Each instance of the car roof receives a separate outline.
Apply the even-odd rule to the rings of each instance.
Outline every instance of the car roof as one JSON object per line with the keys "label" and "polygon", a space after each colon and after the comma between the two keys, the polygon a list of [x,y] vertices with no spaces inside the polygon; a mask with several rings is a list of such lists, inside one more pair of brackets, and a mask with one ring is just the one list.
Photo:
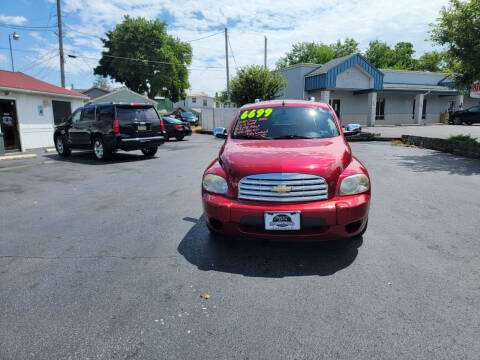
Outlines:
{"label": "car roof", "polygon": [[241,107],[240,110],[252,108],[264,107],[269,106],[275,107],[282,106],[297,106],[329,108],[327,104],[322,102],[309,101],[305,100],[285,99],[280,100],[272,100],[246,104]]}

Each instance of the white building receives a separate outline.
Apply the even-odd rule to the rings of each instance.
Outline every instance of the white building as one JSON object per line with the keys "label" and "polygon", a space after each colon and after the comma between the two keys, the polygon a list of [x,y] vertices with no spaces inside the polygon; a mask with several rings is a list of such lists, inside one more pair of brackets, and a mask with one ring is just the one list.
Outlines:
{"label": "white building", "polygon": [[208,96],[205,92],[201,91],[187,91],[186,94],[187,94],[185,99],[178,102],[174,103],[174,108],[180,107],[189,110],[193,110],[200,113],[202,109],[209,108],[236,108],[236,103],[224,103],[217,101],[214,97]]}
{"label": "white building", "polygon": [[457,108],[461,105],[465,108],[478,104],[480,99],[474,99],[460,94],[453,88],[455,84],[451,81],[451,74],[417,71],[389,70],[377,69],[358,53],[332,60],[325,64],[297,64],[278,71],[288,80],[288,85],[282,92],[284,98],[293,99],[309,99],[314,96],[317,101],[329,103],[336,112],[342,124],[353,123],[358,123],[371,126],[389,124],[423,124],[440,122],[440,116],[446,109]]}
{"label": "white building", "polygon": [[53,138],[54,126],[70,115],[75,109],[83,105],[88,98],[83,94],[47,83],[26,75],[22,73],[0,70],[0,122],[6,150],[11,151],[23,151],[34,148],[49,147],[54,145]]}
{"label": "white building", "polygon": [[206,108],[215,108],[215,98],[207,95],[204,91],[186,91],[186,98],[178,102],[174,103],[174,108],[181,107],[185,109],[193,110],[197,111]]}

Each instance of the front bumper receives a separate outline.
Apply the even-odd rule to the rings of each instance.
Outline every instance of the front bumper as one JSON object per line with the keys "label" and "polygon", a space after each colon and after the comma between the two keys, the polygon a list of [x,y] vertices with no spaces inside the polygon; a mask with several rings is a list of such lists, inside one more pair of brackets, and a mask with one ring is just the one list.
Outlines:
{"label": "front bumper", "polygon": [[[204,192],[202,198],[207,224],[210,228],[222,234],[234,236],[242,236],[263,238],[279,240],[322,240],[352,237],[358,235],[366,225],[370,202],[370,194],[360,194],[336,198],[328,200],[305,203],[277,204],[244,200],[233,200],[222,196]],[[301,230],[283,231],[264,230],[264,211],[301,211]]]}

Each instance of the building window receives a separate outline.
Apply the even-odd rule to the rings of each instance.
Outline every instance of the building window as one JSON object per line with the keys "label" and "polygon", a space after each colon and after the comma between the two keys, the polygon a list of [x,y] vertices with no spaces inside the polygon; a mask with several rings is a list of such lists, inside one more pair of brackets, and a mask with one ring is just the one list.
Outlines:
{"label": "building window", "polygon": [[423,102],[422,115],[422,119],[426,119],[426,113],[427,101],[425,98]]}
{"label": "building window", "polygon": [[192,97],[192,103],[196,103],[196,97]]}
{"label": "building window", "polygon": [[376,104],[376,120],[384,120],[385,118],[385,98],[378,98]]}
{"label": "building window", "polygon": [[207,100],[205,99],[203,99],[203,106],[206,107],[207,105]]}

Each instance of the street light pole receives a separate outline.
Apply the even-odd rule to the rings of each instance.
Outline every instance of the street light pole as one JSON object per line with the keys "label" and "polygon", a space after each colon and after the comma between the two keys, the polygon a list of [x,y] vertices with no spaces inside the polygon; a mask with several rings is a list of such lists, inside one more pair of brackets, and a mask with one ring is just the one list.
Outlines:
{"label": "street light pole", "polygon": [[12,72],[16,71],[14,69],[13,55],[12,48],[11,38],[13,37],[14,40],[19,40],[19,36],[15,31],[14,33],[8,34],[10,50],[11,60]]}

